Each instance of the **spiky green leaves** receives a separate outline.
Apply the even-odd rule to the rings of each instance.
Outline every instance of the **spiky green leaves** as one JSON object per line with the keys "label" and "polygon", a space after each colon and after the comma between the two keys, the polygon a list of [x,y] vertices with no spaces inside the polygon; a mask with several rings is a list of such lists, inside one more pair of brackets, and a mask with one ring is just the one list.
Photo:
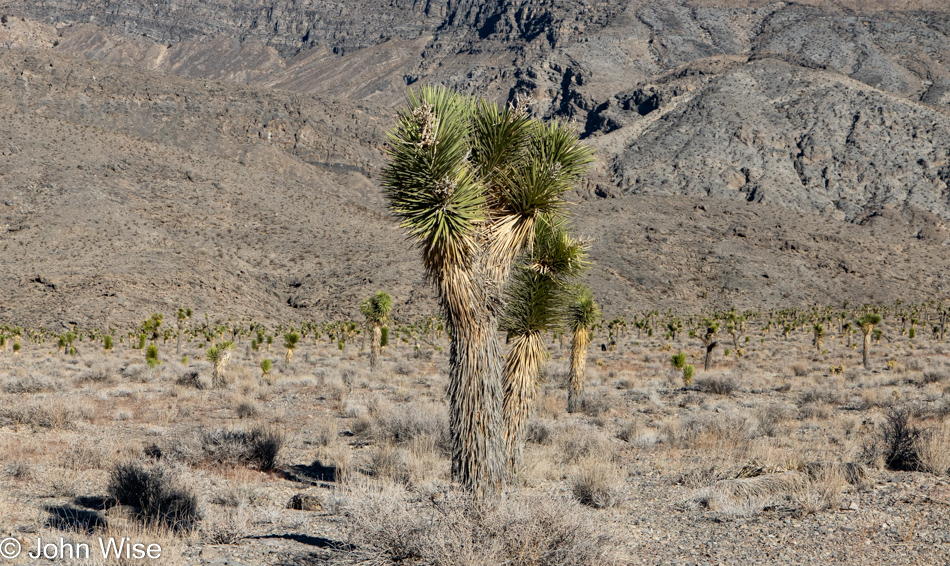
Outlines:
{"label": "spiky green leaves", "polygon": [[503,110],[491,102],[477,102],[444,88],[427,86],[408,94],[409,108],[401,112],[396,127],[389,135],[390,145],[389,162],[383,173],[383,187],[393,212],[413,239],[423,248],[426,267],[431,275],[437,275],[441,266],[459,266],[470,260],[477,244],[476,234],[482,226],[489,229],[493,255],[515,255],[531,241],[535,223],[541,216],[555,213],[563,204],[562,195],[573,187],[592,159],[592,150],[581,143],[574,129],[556,122],[545,124],[527,117],[522,109],[509,107]]}
{"label": "spiky green leaves", "polygon": [[511,334],[521,334],[552,331],[562,326],[573,291],[568,281],[580,274],[585,265],[586,245],[568,236],[566,223],[558,219],[547,218],[536,224],[534,244],[519,268],[515,270],[513,281],[506,291],[506,307],[499,325],[500,329]]}
{"label": "spiky green leaves", "polygon": [[292,331],[284,334],[284,345],[286,349],[291,350],[295,348],[301,337],[299,333],[295,331]]}
{"label": "spiky green leaves", "polygon": [[573,303],[570,308],[568,318],[569,327],[576,332],[580,330],[588,330],[600,319],[601,313],[599,306],[595,303],[591,290],[585,285],[581,285],[577,289]]}
{"label": "spiky green leaves", "polygon": [[409,108],[401,112],[395,129],[389,133],[390,148],[388,165],[383,173],[383,189],[389,201],[392,212],[401,219],[401,226],[423,247],[427,270],[431,271],[444,263],[453,264],[467,261],[473,252],[476,225],[485,220],[487,211],[483,188],[468,161],[472,128],[473,102],[445,88],[428,86],[408,95]]}
{"label": "spiky green leaves", "polygon": [[212,363],[216,364],[227,356],[229,356],[234,347],[233,341],[224,341],[210,348],[206,352],[206,360]]}
{"label": "spiky green leaves", "polygon": [[387,320],[392,307],[392,297],[387,293],[381,291],[360,303],[360,310],[363,315],[368,321],[381,324]]}

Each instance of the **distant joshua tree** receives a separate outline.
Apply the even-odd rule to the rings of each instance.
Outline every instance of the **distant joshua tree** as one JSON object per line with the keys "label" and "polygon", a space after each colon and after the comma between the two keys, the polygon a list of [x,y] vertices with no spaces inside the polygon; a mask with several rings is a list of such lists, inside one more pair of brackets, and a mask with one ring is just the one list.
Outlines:
{"label": "distant joshua tree", "polygon": [[224,341],[211,347],[206,351],[207,360],[213,364],[212,381],[212,386],[216,388],[225,386],[228,382],[225,375],[225,369],[231,357],[234,346],[233,342],[227,341]]}
{"label": "distant joshua tree", "polygon": [[823,351],[823,347],[825,333],[825,327],[820,323],[816,323],[813,327],[813,344],[816,348],[819,354]]}
{"label": "distant joshua tree", "polygon": [[181,355],[181,347],[183,328],[184,323],[192,316],[192,310],[190,307],[186,309],[182,308],[178,309],[176,318],[177,334],[177,339],[176,354]]}
{"label": "distant joshua tree", "polygon": [[371,334],[370,362],[371,370],[374,374],[377,370],[382,341],[382,326],[388,319],[392,306],[392,299],[390,295],[381,291],[361,303],[360,309],[365,318]]}
{"label": "distant joshua tree", "polygon": [[703,322],[704,331],[700,336],[705,349],[704,367],[704,371],[708,372],[711,366],[712,353],[719,342],[715,339],[721,323],[713,319],[707,318]]}
{"label": "distant joshua tree", "polygon": [[600,317],[600,310],[593,298],[591,291],[585,286],[581,286],[579,290],[575,301],[570,310],[568,317],[568,323],[573,332],[573,336],[570,357],[568,404],[567,409],[569,413],[580,411],[584,403],[584,392],[587,352],[591,337],[591,329]]}
{"label": "distant joshua tree", "polygon": [[289,366],[292,360],[294,350],[298,343],[301,337],[299,333],[295,331],[292,331],[284,334],[284,345],[286,349],[285,358],[285,363]]}
{"label": "distant joshua tree", "polygon": [[880,314],[874,313],[866,313],[856,321],[863,333],[863,356],[862,354],[863,365],[866,370],[870,370],[870,345],[872,333],[876,325],[880,324],[884,318]]}

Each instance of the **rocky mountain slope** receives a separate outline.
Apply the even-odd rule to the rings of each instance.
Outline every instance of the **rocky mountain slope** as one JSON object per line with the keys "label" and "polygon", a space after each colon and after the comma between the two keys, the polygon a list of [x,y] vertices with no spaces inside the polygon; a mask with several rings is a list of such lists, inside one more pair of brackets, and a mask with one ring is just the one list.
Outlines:
{"label": "rocky mountain slope", "polygon": [[387,215],[374,181],[383,160],[385,132],[407,87],[434,81],[503,101],[526,94],[536,115],[575,120],[600,158],[574,209],[580,231],[595,237],[591,279],[609,312],[658,307],[692,310],[714,306],[938,298],[948,271],[950,235],[950,13],[940,2],[763,2],[718,0],[602,2],[382,3],[253,2],[9,0],[0,4],[0,115],[0,191],[0,262],[4,267],[0,319],[29,323],[104,321],[121,325],[152,309],[187,304],[214,313],[274,319],[353,315],[356,300],[380,288],[392,289],[405,316],[434,309],[414,256]]}

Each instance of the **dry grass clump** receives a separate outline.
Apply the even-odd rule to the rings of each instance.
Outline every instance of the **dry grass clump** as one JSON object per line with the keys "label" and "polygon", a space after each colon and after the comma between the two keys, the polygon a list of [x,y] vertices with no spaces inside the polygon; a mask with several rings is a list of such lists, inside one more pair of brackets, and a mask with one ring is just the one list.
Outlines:
{"label": "dry grass clump", "polygon": [[378,444],[389,443],[396,445],[405,445],[419,438],[430,438],[432,445],[445,455],[449,455],[451,448],[447,414],[445,406],[441,404],[421,402],[414,402],[395,407],[377,406],[370,408],[372,420],[365,432],[370,434]]}
{"label": "dry grass clump", "polygon": [[425,501],[406,502],[404,491],[388,490],[382,492],[351,497],[345,515],[346,546],[334,550],[327,563],[336,565],[364,565],[411,564],[415,566],[481,566],[487,564],[504,564],[514,566],[597,566],[609,563],[608,550],[611,539],[595,527],[596,521],[575,502],[563,498],[530,496],[522,499],[501,501],[491,507],[472,506],[465,494],[451,492]]}
{"label": "dry grass clump", "polygon": [[608,459],[594,457],[581,463],[578,471],[574,476],[571,483],[572,493],[582,504],[599,509],[612,508],[624,500],[624,475],[621,469]]}
{"label": "dry grass clump", "polygon": [[719,445],[727,448],[736,449],[747,446],[750,441],[762,434],[758,421],[750,416],[736,412],[735,413],[705,414],[694,416],[689,416],[679,421],[669,422],[665,428],[665,433],[675,447],[695,449]]}
{"label": "dry grass clump", "polygon": [[922,432],[916,439],[914,447],[921,470],[937,475],[944,475],[950,473],[950,422],[946,420]]}

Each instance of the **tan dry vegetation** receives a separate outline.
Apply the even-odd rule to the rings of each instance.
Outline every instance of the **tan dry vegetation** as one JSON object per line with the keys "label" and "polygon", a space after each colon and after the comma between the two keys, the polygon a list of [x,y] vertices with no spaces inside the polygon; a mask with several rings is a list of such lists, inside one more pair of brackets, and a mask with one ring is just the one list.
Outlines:
{"label": "tan dry vegetation", "polygon": [[[154,370],[141,363],[142,354],[124,345],[108,355],[87,347],[79,357],[65,356],[28,342],[18,360],[0,353],[0,534],[28,542],[35,534],[83,539],[111,532],[153,537],[167,545],[170,563],[210,563],[225,557],[248,563],[269,563],[273,558],[346,564],[398,563],[397,547],[418,564],[477,564],[511,552],[542,556],[547,545],[565,544],[568,562],[538,557],[538,564],[665,563],[673,558],[738,562],[763,552],[762,539],[786,542],[767,547],[771,557],[805,564],[830,559],[838,563],[944,561],[950,536],[944,507],[950,503],[947,418],[950,413],[947,346],[919,339],[912,349],[900,340],[873,345],[871,373],[860,367],[860,354],[829,335],[826,355],[815,357],[804,333],[748,344],[743,358],[717,356],[711,372],[700,372],[690,388],[669,368],[669,356],[682,348],[691,363],[702,367],[698,340],[637,339],[629,330],[611,351],[601,351],[603,332],[594,336],[589,363],[588,404],[581,413],[566,414],[567,347],[549,342],[550,359],[528,427],[524,466],[501,507],[479,514],[465,510],[450,480],[445,392],[446,348],[421,357],[411,345],[391,345],[383,351],[379,376],[369,375],[367,353],[350,344],[344,354],[326,341],[303,340],[291,365],[276,363],[270,383],[260,380],[259,359],[282,354],[277,350],[247,353],[240,343],[228,370],[232,381],[225,389],[210,389],[210,364],[170,360],[172,347],[161,347],[163,363]],[[202,517],[196,530],[176,533],[151,531],[125,509],[104,504],[111,469],[127,461],[172,468],[178,481],[198,495]],[[923,473],[886,470],[881,431],[894,408],[907,410]],[[284,442],[275,469],[267,473],[249,451],[249,433],[258,429],[278,432]],[[557,533],[580,528],[585,535],[552,542]],[[195,341],[184,347],[190,361],[203,358]],[[484,544],[484,554],[466,554],[471,539]],[[842,550],[860,532],[860,553]],[[334,544],[354,544],[353,551],[332,550]],[[840,363],[847,369],[837,376],[828,369]],[[197,370],[197,381],[180,377]],[[540,546],[524,547],[529,536]]]}

